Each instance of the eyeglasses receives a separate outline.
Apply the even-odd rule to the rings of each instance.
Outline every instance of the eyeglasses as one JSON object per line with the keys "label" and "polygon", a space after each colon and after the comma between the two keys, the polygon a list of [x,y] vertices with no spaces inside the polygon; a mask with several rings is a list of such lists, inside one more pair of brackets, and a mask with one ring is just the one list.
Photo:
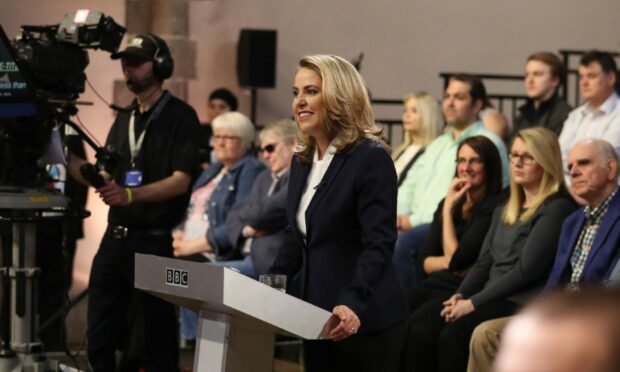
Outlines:
{"label": "eyeglasses", "polygon": [[480,158],[474,157],[476,158],[468,158],[460,157],[456,159],[456,164],[461,166],[464,165],[479,165],[483,164],[483,162]]}
{"label": "eyeglasses", "polygon": [[272,153],[274,152],[277,145],[278,144],[269,144],[260,148],[260,152],[262,153],[263,152]]}
{"label": "eyeglasses", "polygon": [[532,155],[531,155],[527,153],[520,154],[511,152],[510,154],[509,152],[509,156],[511,163],[516,164],[520,161],[521,163],[525,165],[529,165],[534,164],[535,160]]}
{"label": "eyeglasses", "polygon": [[220,135],[214,135],[213,134],[212,139],[214,142],[216,141],[223,140],[221,141],[231,142],[235,140],[239,140],[241,138],[238,136]]}

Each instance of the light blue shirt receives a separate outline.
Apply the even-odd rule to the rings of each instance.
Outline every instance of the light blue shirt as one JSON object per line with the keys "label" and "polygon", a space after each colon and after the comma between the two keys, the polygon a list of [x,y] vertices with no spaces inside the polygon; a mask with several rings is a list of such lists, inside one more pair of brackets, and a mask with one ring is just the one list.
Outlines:
{"label": "light blue shirt", "polygon": [[409,215],[411,225],[415,226],[431,222],[438,204],[446,195],[449,187],[455,175],[457,150],[460,143],[467,138],[479,135],[489,138],[496,146],[499,152],[502,164],[503,187],[509,186],[508,169],[508,159],[506,147],[503,141],[493,133],[486,129],[481,121],[476,121],[462,132],[459,138],[455,139],[452,128],[437,138],[428,146],[426,150],[414,164],[408,173],[405,180],[398,190],[398,196],[397,213],[401,215]]}

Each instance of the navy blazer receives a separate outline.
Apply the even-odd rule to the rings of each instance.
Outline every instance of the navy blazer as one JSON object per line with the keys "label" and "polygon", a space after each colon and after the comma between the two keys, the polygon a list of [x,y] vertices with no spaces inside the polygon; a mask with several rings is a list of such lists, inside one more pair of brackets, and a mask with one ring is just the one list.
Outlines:
{"label": "navy blazer", "polygon": [[393,163],[386,150],[377,143],[365,140],[351,148],[341,150],[334,156],[305,213],[307,234],[304,238],[298,228],[296,217],[301,197],[304,192],[312,163],[303,163],[295,156],[292,162],[287,202],[288,238],[286,243],[281,247],[271,272],[287,274],[290,279],[296,274],[300,280],[298,297],[331,312],[336,305],[346,305],[357,314],[361,322],[360,334],[385,329],[405,319],[408,311],[403,289],[392,262],[393,249],[397,235],[396,222],[396,210],[397,180]]}
{"label": "navy blazer", "polygon": [[252,239],[250,255],[254,272],[258,275],[266,273],[273,264],[278,251],[284,240],[286,224],[286,200],[288,187],[289,171],[285,172],[276,182],[272,194],[267,196],[273,180],[271,170],[267,169],[258,175],[246,200],[235,204],[230,211],[226,220],[226,226],[228,237],[232,245],[241,248],[245,242],[242,232],[244,226],[248,225],[256,229],[268,231],[268,234]]}
{"label": "navy blazer", "polygon": [[[225,222],[228,214],[232,206],[236,203],[245,199],[249,193],[253,183],[257,176],[265,167],[263,163],[248,153],[242,159],[229,169],[225,176],[220,181],[217,187],[213,192],[209,199],[206,211],[209,222],[209,229],[207,233],[207,239],[210,246],[214,248],[216,254],[220,259],[225,260],[233,259],[240,256],[239,252],[234,250],[228,239]],[[216,162],[203,171],[193,186],[193,191],[203,186],[216,177],[223,167],[222,163]]]}
{"label": "navy blazer", "polygon": [[[587,258],[580,283],[601,283],[608,279],[619,257],[620,251],[620,191],[618,191],[611,201],[607,213],[604,215]],[[572,271],[570,260],[585,220],[583,209],[579,209],[568,217],[563,224],[558,245],[555,261],[546,285],[547,290],[569,282]]]}

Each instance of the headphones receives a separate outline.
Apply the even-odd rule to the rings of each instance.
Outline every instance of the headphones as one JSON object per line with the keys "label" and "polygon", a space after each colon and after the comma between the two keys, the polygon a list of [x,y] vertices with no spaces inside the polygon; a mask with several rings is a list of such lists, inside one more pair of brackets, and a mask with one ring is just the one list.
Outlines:
{"label": "headphones", "polygon": [[171,77],[173,73],[174,67],[174,62],[168,48],[163,41],[159,41],[159,39],[148,32],[147,34],[142,35],[147,37],[154,43],[157,48],[153,57],[153,73],[155,77],[163,81]]}

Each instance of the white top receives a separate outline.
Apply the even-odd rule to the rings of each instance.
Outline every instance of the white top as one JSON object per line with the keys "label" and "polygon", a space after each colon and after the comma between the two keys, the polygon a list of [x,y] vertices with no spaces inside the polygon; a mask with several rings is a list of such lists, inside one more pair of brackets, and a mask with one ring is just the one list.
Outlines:
{"label": "white top", "polygon": [[303,236],[306,236],[307,231],[305,213],[321,182],[337,150],[332,141],[327,148],[326,152],[321,160],[318,159],[318,152],[316,148],[313,157],[312,167],[309,173],[304,192],[301,197],[296,218],[298,227]]}
{"label": "white top", "polygon": [[408,146],[394,162],[398,178],[399,179],[406,166],[414,157],[418,153],[421,148],[421,146],[417,144],[412,144]]}
{"label": "white top", "polygon": [[591,112],[591,107],[587,102],[572,111],[564,123],[563,129],[559,137],[559,142],[562,155],[562,159],[566,169],[568,154],[571,149],[577,142],[587,139],[601,139],[605,140],[611,144],[620,156],[620,100],[615,92],[597,109]]}

